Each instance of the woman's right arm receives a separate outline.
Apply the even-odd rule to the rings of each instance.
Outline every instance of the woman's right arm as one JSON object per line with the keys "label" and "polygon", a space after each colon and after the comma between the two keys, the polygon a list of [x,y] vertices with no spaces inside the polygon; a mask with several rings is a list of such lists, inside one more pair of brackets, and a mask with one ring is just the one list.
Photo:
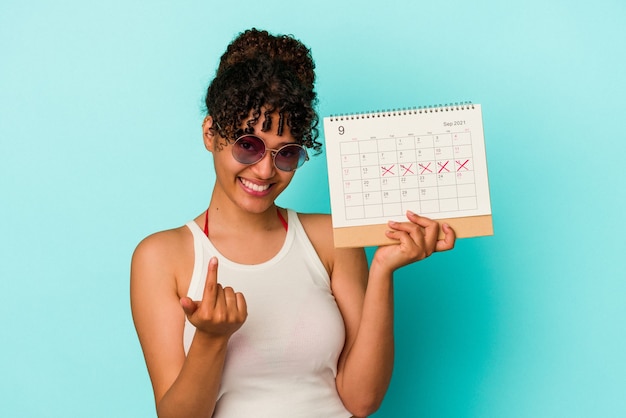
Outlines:
{"label": "woman's right arm", "polygon": [[[176,248],[180,248],[177,242],[180,234],[174,231],[167,231],[150,236],[140,243],[133,255],[131,267],[131,305],[133,318],[152,383],[158,416],[162,418],[179,416],[208,418],[213,414],[221,380],[228,339],[243,323],[247,314],[245,302],[241,294],[236,294],[229,288],[223,289],[217,282],[217,259],[210,262],[202,302],[179,297],[176,280],[176,267],[180,261]],[[186,357],[183,346],[183,336],[185,313],[197,329]]]}

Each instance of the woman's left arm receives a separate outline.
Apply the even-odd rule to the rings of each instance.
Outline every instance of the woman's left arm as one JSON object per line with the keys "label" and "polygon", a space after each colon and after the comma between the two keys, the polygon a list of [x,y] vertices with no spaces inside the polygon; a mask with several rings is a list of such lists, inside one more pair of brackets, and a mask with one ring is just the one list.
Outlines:
{"label": "woman's left arm", "polygon": [[453,248],[455,241],[454,231],[447,225],[443,225],[444,239],[438,239],[440,226],[436,221],[411,213],[407,213],[408,222],[390,222],[386,235],[399,243],[378,248],[373,259],[368,273],[366,258],[363,249],[335,249],[331,274],[331,282],[332,290],[344,319],[346,331],[346,340],[339,362],[336,383],[339,394],[346,408],[356,416],[363,417],[371,414],[377,410],[382,402],[392,376],[394,351],[393,319],[394,315],[393,298],[393,272],[401,267],[428,257],[435,251],[444,251]]}

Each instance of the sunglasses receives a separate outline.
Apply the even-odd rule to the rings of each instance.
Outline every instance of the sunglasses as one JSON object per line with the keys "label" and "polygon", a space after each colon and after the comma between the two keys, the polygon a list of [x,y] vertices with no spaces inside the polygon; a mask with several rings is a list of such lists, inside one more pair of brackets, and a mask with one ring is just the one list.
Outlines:
{"label": "sunglasses", "polygon": [[270,151],[273,159],[273,163],[276,168],[282,171],[291,172],[302,166],[308,159],[308,155],[304,147],[298,144],[288,144],[276,149],[268,148],[262,139],[253,135],[248,134],[240,137],[232,144],[232,154],[236,161],[243,164],[250,165],[259,162],[265,155],[267,151]]}

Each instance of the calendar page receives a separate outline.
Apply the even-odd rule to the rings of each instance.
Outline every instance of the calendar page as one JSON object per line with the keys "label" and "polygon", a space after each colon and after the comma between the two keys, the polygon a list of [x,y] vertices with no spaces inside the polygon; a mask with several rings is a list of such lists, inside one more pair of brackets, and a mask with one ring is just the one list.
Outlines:
{"label": "calendar page", "polygon": [[[407,210],[435,219],[479,218],[484,226],[485,215],[489,215],[486,229],[481,227],[461,232],[460,236],[491,235],[491,212],[481,106],[476,104],[459,105],[325,117],[324,122],[333,226],[335,230],[372,225],[386,225],[389,220],[406,221]],[[351,234],[359,230],[348,230],[343,233]],[[457,223],[460,227],[466,223]]]}

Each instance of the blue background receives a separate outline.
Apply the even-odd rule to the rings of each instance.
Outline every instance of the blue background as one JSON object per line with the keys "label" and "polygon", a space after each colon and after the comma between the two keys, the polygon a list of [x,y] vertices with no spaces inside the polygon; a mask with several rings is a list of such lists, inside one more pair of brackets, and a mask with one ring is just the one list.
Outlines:
{"label": "blue background", "polygon": [[[254,26],[297,36],[312,48],[318,71],[319,111],[321,115],[446,103],[469,100],[483,105],[495,236],[461,240],[455,249],[399,271],[396,278],[397,352],[395,375],[378,417],[626,417],[626,273],[624,227],[626,148],[626,53],[626,3],[619,1],[578,2],[550,0],[504,1],[344,1],[288,2],[128,1],[11,1],[0,4],[0,352],[0,417],[154,417],[151,388],[130,317],[128,283],[130,255],[141,238],[157,230],[179,226],[202,211],[208,204],[213,178],[210,156],[201,145],[202,96],[226,44],[241,30]],[[330,211],[323,154],[305,165],[279,203],[301,211]]]}

